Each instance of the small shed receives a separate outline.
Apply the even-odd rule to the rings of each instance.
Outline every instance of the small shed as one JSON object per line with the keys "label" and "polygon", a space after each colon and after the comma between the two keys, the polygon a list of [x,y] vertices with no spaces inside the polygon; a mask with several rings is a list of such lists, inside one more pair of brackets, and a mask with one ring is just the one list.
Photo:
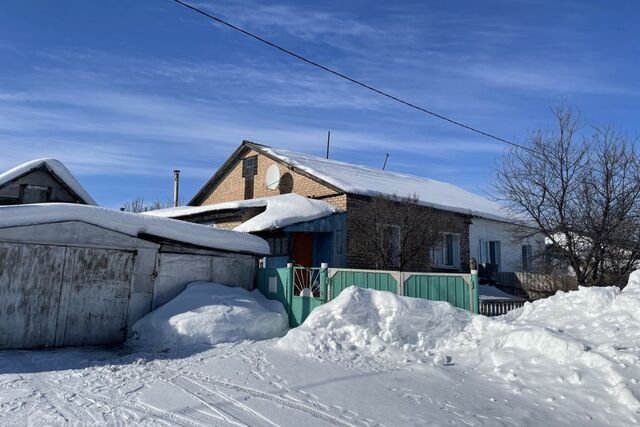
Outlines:
{"label": "small shed", "polygon": [[96,205],[95,201],[70,172],[60,161],[48,158],[33,160],[17,166],[5,172],[0,174],[0,205],[7,205],[54,202],[73,203],[92,205]]}
{"label": "small shed", "polygon": [[294,193],[199,206],[185,206],[145,212],[145,215],[177,219],[220,228],[226,228],[257,235],[268,241],[272,253],[264,259],[266,267],[284,267],[290,262],[307,267],[318,266],[323,262],[332,267],[344,267],[346,263],[346,245],[345,234],[346,222],[345,213],[336,207],[322,200],[311,199]]}
{"label": "small shed", "polygon": [[0,349],[32,348],[57,346],[115,344],[123,341],[133,323],[152,310],[173,298],[191,281],[210,281],[250,289],[253,285],[258,258],[269,253],[268,243],[256,236],[163,218],[157,218],[85,205],[53,203],[0,207]]}

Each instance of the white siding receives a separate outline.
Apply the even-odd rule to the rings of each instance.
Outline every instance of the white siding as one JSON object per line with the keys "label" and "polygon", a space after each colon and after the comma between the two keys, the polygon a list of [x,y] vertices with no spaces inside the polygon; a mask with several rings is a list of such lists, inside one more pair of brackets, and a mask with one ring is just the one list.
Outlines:
{"label": "white siding", "polygon": [[532,250],[535,255],[544,249],[544,237],[540,235],[533,238],[529,238],[522,240],[516,237],[517,235],[512,224],[480,218],[473,218],[470,227],[469,234],[470,256],[481,262],[481,241],[500,241],[500,271],[522,271],[522,245],[528,244],[532,245]]}

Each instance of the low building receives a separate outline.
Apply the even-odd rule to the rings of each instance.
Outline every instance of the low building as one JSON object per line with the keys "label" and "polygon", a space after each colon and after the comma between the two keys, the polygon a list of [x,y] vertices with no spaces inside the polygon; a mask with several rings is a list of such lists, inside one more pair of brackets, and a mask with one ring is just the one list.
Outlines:
{"label": "low building", "polygon": [[209,281],[252,289],[258,259],[270,252],[266,241],[255,236],[178,221],[77,204],[50,203],[0,207],[0,349],[50,347],[56,346],[112,344],[121,342],[133,324],[147,313],[172,299],[191,281]]}
{"label": "low building", "polygon": [[345,214],[338,208],[324,201],[311,199],[292,193],[282,195],[199,206],[184,206],[157,210],[142,213],[146,215],[175,219],[255,234],[268,241],[271,251],[270,255],[264,258],[264,267],[285,267],[289,261],[306,266],[315,266],[325,263],[335,266],[341,266],[346,263]]}
{"label": "low building", "polygon": [[63,164],[55,159],[38,159],[27,162],[0,174],[0,205],[8,205],[55,202],[84,204],[89,205],[96,205],[95,201]]}
{"label": "low building", "polygon": [[[520,269],[527,264],[532,248],[545,245],[542,238],[522,241],[513,230],[513,220],[497,203],[448,183],[415,176],[366,167],[244,141],[190,201],[189,206],[196,207],[294,193],[316,200],[322,200],[335,206],[345,213],[346,246],[343,264],[330,266],[367,269],[381,268],[370,249],[360,243],[366,238],[380,241],[382,248],[395,261],[404,243],[400,218],[403,198],[413,198],[415,202],[408,207],[410,217],[422,219],[423,224],[442,220],[443,228],[438,239],[415,256],[404,262],[402,268],[406,271],[434,271],[453,272],[468,271],[469,261],[472,256],[484,263],[495,263],[499,269]],[[370,213],[379,197],[401,200],[374,219]],[[418,238],[409,234],[407,240]],[[366,222],[367,227],[356,226]]]}

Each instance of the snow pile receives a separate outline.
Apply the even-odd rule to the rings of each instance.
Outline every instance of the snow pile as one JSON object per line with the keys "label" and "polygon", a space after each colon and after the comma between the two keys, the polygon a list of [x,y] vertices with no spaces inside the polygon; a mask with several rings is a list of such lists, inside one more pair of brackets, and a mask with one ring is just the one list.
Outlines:
{"label": "snow pile", "polygon": [[47,158],[43,158],[30,161],[17,166],[5,172],[0,174],[0,187],[13,180],[29,173],[34,170],[44,166],[49,170],[49,172],[55,175],[63,182],[79,197],[86,203],[90,205],[98,205],[95,201],[84,188],[64,165],[63,163],[55,159]]}
{"label": "snow pile", "polygon": [[279,228],[328,216],[340,210],[334,206],[321,200],[310,199],[294,193],[282,195],[199,206],[184,206],[157,210],[145,212],[144,215],[172,218],[185,218],[193,215],[228,210],[265,207],[264,211],[238,226],[233,230],[244,232],[254,232]]}
{"label": "snow pile", "polygon": [[422,359],[430,351],[436,348],[441,341],[456,334],[469,323],[471,316],[468,312],[456,308],[445,302],[436,302],[413,298],[399,297],[392,293],[358,288],[352,286],[342,291],[337,298],[315,309],[301,326],[292,330],[277,343],[279,348],[322,359],[331,360],[336,357],[351,359],[370,356],[390,361],[403,362]]}
{"label": "snow pile", "polygon": [[475,316],[467,328],[439,349],[440,355],[449,357],[454,363],[477,365],[479,369],[493,374],[511,383],[515,392],[531,391],[547,393],[550,399],[561,399],[576,392],[584,393],[594,402],[612,400],[628,410],[640,413],[640,389],[638,385],[640,372],[640,270],[632,274],[626,288],[621,291],[617,288],[584,288],[568,293],[558,292],[555,296],[534,302],[497,319]]}
{"label": "snow pile", "polygon": [[134,335],[129,342],[131,346],[159,350],[210,346],[215,344],[236,342],[244,340],[262,340],[282,336],[288,327],[288,317],[281,303],[277,301],[267,299],[256,290],[250,292],[242,288],[232,287],[206,282],[193,282],[188,285],[183,292],[169,302],[150,313],[134,324],[132,328]]}
{"label": "snow pile", "polygon": [[445,210],[478,216],[499,221],[510,221],[510,217],[503,207],[490,200],[449,183],[411,175],[397,173],[323,158],[278,148],[260,147],[260,149],[281,160],[349,193],[371,196],[381,195],[407,197],[415,194],[423,205]]}
{"label": "snow pile", "polygon": [[85,205],[58,203],[0,206],[0,228],[69,221],[78,221],[98,226],[135,237],[145,234],[180,242],[221,250],[243,252],[262,255],[268,254],[270,250],[267,242],[256,236],[165,218],[159,218],[98,207]]}

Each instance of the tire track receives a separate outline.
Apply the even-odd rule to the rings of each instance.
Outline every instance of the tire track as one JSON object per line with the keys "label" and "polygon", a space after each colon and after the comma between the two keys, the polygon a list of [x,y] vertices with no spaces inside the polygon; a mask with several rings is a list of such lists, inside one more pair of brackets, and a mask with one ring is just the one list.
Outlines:
{"label": "tire track", "polygon": [[252,388],[232,383],[222,379],[205,375],[196,374],[192,372],[182,374],[197,384],[198,381],[248,394],[257,398],[274,402],[286,407],[300,411],[337,426],[354,427],[354,425],[338,418],[329,413],[293,400]]}

